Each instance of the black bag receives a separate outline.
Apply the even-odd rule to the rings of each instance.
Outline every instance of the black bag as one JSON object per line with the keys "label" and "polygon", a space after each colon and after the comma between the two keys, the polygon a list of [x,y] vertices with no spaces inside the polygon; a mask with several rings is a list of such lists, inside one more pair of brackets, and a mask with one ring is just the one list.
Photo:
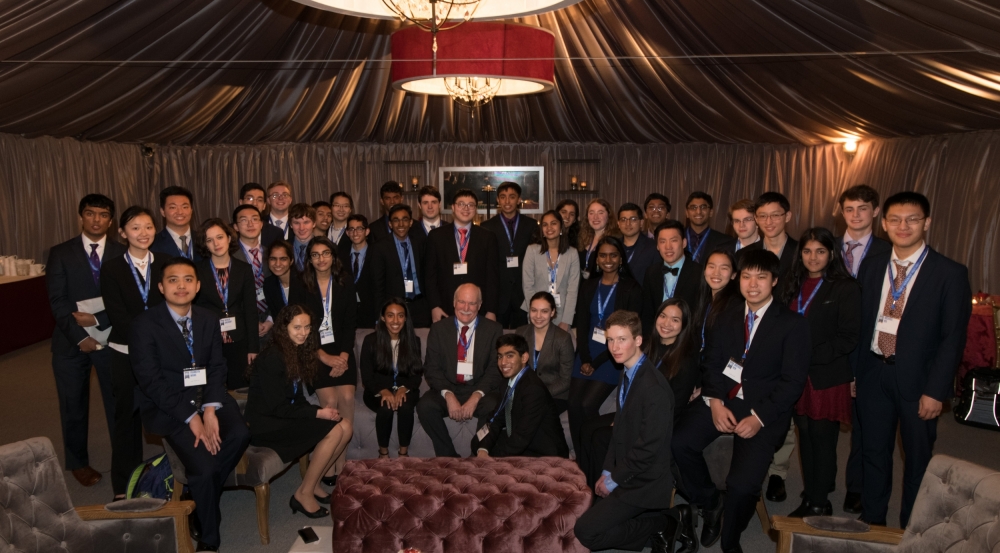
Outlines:
{"label": "black bag", "polygon": [[964,378],[964,390],[957,405],[953,411],[956,421],[966,425],[1000,431],[1000,406],[997,401],[1000,394],[1000,370],[991,368],[979,368],[968,372]]}

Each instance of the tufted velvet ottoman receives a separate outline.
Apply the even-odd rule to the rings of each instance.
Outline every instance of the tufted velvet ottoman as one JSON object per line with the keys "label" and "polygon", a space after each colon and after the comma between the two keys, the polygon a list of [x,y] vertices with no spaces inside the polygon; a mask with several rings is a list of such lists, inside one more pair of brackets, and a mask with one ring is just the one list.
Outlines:
{"label": "tufted velvet ottoman", "polygon": [[339,478],[332,498],[333,540],[337,553],[357,552],[372,553],[395,552],[406,547],[414,547],[425,553],[457,553],[586,552],[573,533],[575,523],[591,504],[591,495],[584,476],[573,461],[559,458],[453,458],[369,460],[349,461]]}

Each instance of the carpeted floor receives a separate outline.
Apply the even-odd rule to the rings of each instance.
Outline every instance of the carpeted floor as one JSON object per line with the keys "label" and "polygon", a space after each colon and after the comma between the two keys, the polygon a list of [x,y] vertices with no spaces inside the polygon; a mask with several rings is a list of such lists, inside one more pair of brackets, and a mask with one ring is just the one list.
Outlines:
{"label": "carpeted floor", "polygon": [[[48,341],[0,357],[0,422],[0,445],[35,436],[49,436],[61,459],[63,454],[56,393],[51,368]],[[313,522],[300,515],[292,516],[286,502],[300,481],[295,468],[272,482],[270,518],[271,542],[268,546],[261,545],[257,531],[254,497],[251,490],[226,491],[222,498],[223,521],[222,530],[224,552],[256,553],[260,552],[285,553],[295,540],[297,529]],[[1000,470],[1000,434],[958,425],[947,412],[940,421],[936,452],[948,454]],[[99,392],[95,380],[91,388],[90,448],[91,464],[107,476],[93,488],[82,488],[67,471],[65,477],[74,505],[107,503],[112,496],[108,473],[110,466],[110,445],[103,413],[99,406]],[[797,506],[802,483],[795,457],[787,482],[788,500],[782,503],[766,503],[770,514],[785,515]],[[765,536],[756,517],[743,535],[742,543],[745,553],[769,553],[775,550],[775,543]],[[849,434],[841,433],[838,458],[841,469],[836,492],[831,496],[837,516],[845,514],[840,510],[843,500],[843,468],[849,448]],[[901,465],[897,451],[896,464],[897,472],[889,518],[898,522],[899,501],[901,482]],[[163,450],[158,444],[146,443],[146,458]],[[718,545],[705,551],[720,551]],[[327,520],[319,525],[330,525]]]}

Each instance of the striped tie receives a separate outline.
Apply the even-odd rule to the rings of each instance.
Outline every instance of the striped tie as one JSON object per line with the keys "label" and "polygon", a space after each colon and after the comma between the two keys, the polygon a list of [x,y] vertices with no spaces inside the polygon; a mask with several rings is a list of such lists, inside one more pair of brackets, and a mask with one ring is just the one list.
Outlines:
{"label": "striped tie", "polygon": [[255,287],[258,294],[257,304],[258,312],[262,314],[267,313],[268,309],[266,302],[260,294],[260,290],[262,289],[264,280],[260,257],[260,248],[252,248],[248,251],[252,254],[252,261],[255,283]]}

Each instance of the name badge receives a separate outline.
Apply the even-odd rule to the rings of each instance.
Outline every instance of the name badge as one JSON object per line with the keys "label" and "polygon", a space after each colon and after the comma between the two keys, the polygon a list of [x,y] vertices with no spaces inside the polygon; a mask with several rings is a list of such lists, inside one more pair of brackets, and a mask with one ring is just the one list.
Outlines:
{"label": "name badge", "polygon": [[457,364],[457,381],[461,383],[470,383],[473,379],[473,363],[460,361]]}
{"label": "name badge", "polygon": [[320,341],[323,346],[324,345],[332,343],[335,341],[334,334],[331,328],[327,327],[323,327],[319,329]]}
{"label": "name badge", "polygon": [[464,275],[468,274],[468,267],[467,263],[454,263],[453,266],[453,275]]}
{"label": "name badge", "polygon": [[203,367],[191,367],[193,368],[184,369],[183,373],[184,383],[185,387],[201,386],[207,384],[207,370]]}
{"label": "name badge", "polygon": [[519,267],[519,259],[515,256],[507,256],[506,259],[506,268],[515,268]]}
{"label": "name badge", "polygon": [[414,293],[414,281],[412,280],[404,280],[404,289],[405,293]]}
{"label": "name badge", "polygon": [[876,331],[892,335],[897,335],[900,319],[882,315],[877,318]]}
{"label": "name badge", "polygon": [[601,344],[606,344],[606,338],[604,329],[598,328],[595,327],[592,337],[592,340]]}
{"label": "name badge", "polygon": [[724,376],[728,377],[738,383],[742,382],[741,378],[743,369],[742,365],[734,359],[732,357],[727,364],[723,372]]}
{"label": "name badge", "polygon": [[582,273],[583,278],[585,279],[589,279],[590,277],[590,272],[587,270],[583,270]]}
{"label": "name badge", "polygon": [[481,442],[489,433],[489,425],[485,425],[479,429],[476,434],[476,438]]}
{"label": "name badge", "polygon": [[552,294],[555,301],[556,307],[561,307],[561,299],[560,294],[556,293]]}
{"label": "name badge", "polygon": [[237,327],[235,317],[224,317],[220,319],[220,329],[223,331],[235,331]]}
{"label": "name badge", "polygon": [[262,288],[258,289],[257,288],[256,297],[257,301],[265,301],[265,296],[264,292]]}

